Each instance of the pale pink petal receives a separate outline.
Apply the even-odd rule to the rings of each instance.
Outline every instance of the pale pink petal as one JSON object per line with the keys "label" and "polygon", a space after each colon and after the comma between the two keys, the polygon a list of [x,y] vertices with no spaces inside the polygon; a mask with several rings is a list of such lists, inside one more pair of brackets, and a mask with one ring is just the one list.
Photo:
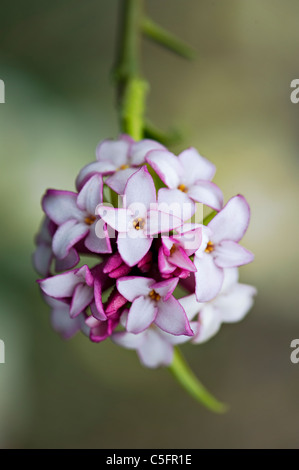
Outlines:
{"label": "pale pink petal", "polygon": [[177,285],[179,280],[178,278],[172,278],[161,282],[155,283],[151,286],[151,289],[153,289],[160,295],[163,300],[163,301],[167,301],[169,297],[170,297]]}
{"label": "pale pink petal", "polygon": [[121,169],[117,171],[110,176],[105,180],[105,184],[118,194],[123,195],[125,190],[125,187],[127,183],[130,176],[131,176],[138,171],[137,168],[127,168],[125,169]]}
{"label": "pale pink petal", "polygon": [[117,282],[117,288],[121,295],[131,302],[138,297],[143,296],[147,296],[151,290],[150,287],[155,281],[150,278],[141,277],[137,276],[130,276],[119,279]]}
{"label": "pale pink petal", "polygon": [[189,257],[196,251],[200,248],[202,241],[202,226],[191,230],[184,230],[184,225],[178,229],[180,233],[171,237],[172,240],[180,245],[184,250]]}
{"label": "pale pink petal", "polygon": [[214,243],[218,243],[224,240],[232,240],[238,242],[244,235],[248,226],[250,218],[250,208],[246,200],[243,196],[239,195],[230,199],[224,207],[212,220],[207,226],[213,231],[212,240]]}
{"label": "pale pink petal", "polygon": [[130,233],[126,234],[120,234],[123,236],[118,236],[117,244],[119,252],[121,256],[125,263],[129,266],[134,266],[146,255],[150,248],[152,243],[152,239],[147,237],[131,238]]}
{"label": "pale pink petal", "polygon": [[127,209],[117,209],[103,205],[99,205],[97,209],[98,215],[110,226],[114,229],[119,232],[127,232],[131,228],[132,224],[132,212]]}
{"label": "pale pink petal", "polygon": [[195,294],[191,294],[191,295],[183,297],[179,299],[178,300],[184,309],[188,319],[191,320],[197,315],[204,304],[197,301],[196,296]]}
{"label": "pale pink petal", "polygon": [[183,221],[179,218],[171,214],[164,212],[156,210],[150,210],[147,214],[147,222],[145,227],[147,235],[154,235],[160,233],[168,233],[172,230],[182,225],[183,225]]}
{"label": "pale pink petal", "polygon": [[132,349],[135,350],[139,348],[142,343],[144,339],[145,332],[139,333],[141,334],[136,334],[125,332],[115,332],[111,337],[112,341],[119,345],[128,349]]}
{"label": "pale pink petal", "polygon": [[172,265],[168,262],[168,259],[164,253],[163,247],[160,247],[158,254],[158,261],[159,271],[164,274],[171,274],[176,268],[176,266]]}
{"label": "pale pink petal", "polygon": [[40,243],[36,248],[36,249],[33,255],[33,264],[36,271],[42,276],[47,276],[49,273],[51,263],[53,255],[51,246],[45,243]]}
{"label": "pale pink petal", "polygon": [[97,174],[105,175],[111,173],[112,173],[116,170],[116,166],[110,161],[102,161],[104,162],[95,161],[85,166],[80,172],[76,180],[76,187],[80,190],[84,184],[92,175]]}
{"label": "pale pink petal", "polygon": [[77,198],[77,194],[72,192],[66,191],[52,190],[48,190],[43,198],[42,202],[42,206],[44,211],[48,216],[55,224],[60,225],[70,219],[82,220],[82,212],[77,206],[76,202]]}
{"label": "pale pink petal", "polygon": [[253,261],[254,256],[251,252],[240,245],[236,242],[229,240],[223,240],[220,244],[216,245],[215,249],[213,253],[214,259],[217,266],[224,268],[228,268],[235,267],[247,264]]}
{"label": "pale pink petal", "polygon": [[221,320],[228,323],[237,322],[243,319],[244,317],[252,307],[254,301],[253,298],[257,292],[254,286],[247,285],[238,283],[231,287],[230,291],[224,295],[220,295],[215,299],[214,306],[218,308],[218,309],[221,314]]}
{"label": "pale pink petal", "polygon": [[215,335],[219,330],[221,326],[221,314],[219,309],[210,304],[206,304],[200,313],[198,322],[199,326],[197,336],[191,341],[196,344],[205,342]]}
{"label": "pale pink petal", "polygon": [[94,283],[94,278],[88,266],[85,264],[76,270],[76,276],[81,279],[83,283],[85,283],[90,286],[92,286]]}
{"label": "pale pink petal", "polygon": [[170,213],[184,221],[190,219],[196,211],[196,206],[192,199],[185,193],[177,189],[162,188],[158,192],[158,206],[159,210],[163,212]]}
{"label": "pale pink petal", "polygon": [[72,296],[74,290],[77,285],[83,281],[76,275],[77,270],[73,270],[65,273],[56,275],[42,280],[38,281],[40,287],[45,294],[51,297],[57,298],[61,298],[68,297]]}
{"label": "pale pink petal", "polygon": [[104,309],[102,299],[102,287],[101,283],[99,279],[95,278],[94,283],[94,299],[95,301],[91,308],[92,315],[97,319],[101,321],[107,320],[107,316]]}
{"label": "pale pink petal", "polygon": [[224,277],[221,293],[225,293],[229,291],[231,287],[232,286],[238,282],[239,276],[239,271],[237,267],[232,267],[234,268],[228,268],[224,269]]}
{"label": "pale pink petal", "polygon": [[78,252],[73,248],[71,248],[68,254],[65,258],[61,259],[57,258],[55,260],[55,270],[59,272],[71,269],[72,268],[77,265],[80,259]]}
{"label": "pale pink petal", "polygon": [[69,305],[62,302],[53,309],[51,315],[51,324],[54,330],[61,334],[64,339],[69,339],[77,333],[81,328],[81,322],[83,317],[85,316],[81,315],[74,319],[70,318],[69,311]]}
{"label": "pale pink petal", "polygon": [[75,288],[72,299],[70,310],[70,316],[73,318],[80,314],[91,302],[93,298],[93,289],[87,285],[83,284],[78,284]]}
{"label": "pale pink petal", "polygon": [[108,230],[104,230],[105,236],[106,234],[105,238],[101,237],[98,237],[96,229],[97,226],[95,221],[95,223],[90,226],[89,233],[86,238],[84,242],[85,246],[89,250],[94,253],[106,254],[112,252],[111,244],[109,235],[107,231]]}
{"label": "pale pink petal", "polygon": [[79,223],[75,220],[68,220],[59,227],[56,232],[53,238],[53,244],[52,246],[54,254],[59,258],[63,259],[67,256],[72,246],[73,246],[80,240],[86,236],[89,231],[89,227],[85,224]]}
{"label": "pale pink petal", "polygon": [[154,321],[157,315],[157,308],[154,302],[148,297],[141,296],[134,300],[128,314],[126,327],[127,331],[132,333],[137,334],[143,331],[151,325]]}
{"label": "pale pink petal", "polygon": [[183,175],[183,169],[179,160],[175,155],[170,152],[166,150],[153,150],[146,155],[146,160],[158,175],[165,184],[167,186],[172,189],[177,188],[180,184],[181,178]]}
{"label": "pale pink petal", "polygon": [[221,210],[223,206],[223,196],[222,192],[218,186],[214,183],[209,181],[201,180],[195,183],[194,185],[190,187],[187,194],[191,198],[196,201],[204,204],[212,208],[217,211]]}
{"label": "pale pink petal", "polygon": [[156,202],[156,189],[152,178],[147,170],[146,166],[143,166],[135,173],[129,178],[125,189],[124,196],[124,203],[125,207],[130,207],[130,205],[135,203],[142,204],[147,209],[149,209],[151,204]]}
{"label": "pale pink petal", "polygon": [[166,301],[161,300],[157,303],[158,311],[155,321],[155,324],[164,331],[174,335],[182,335],[193,336],[193,333],[190,327],[189,322],[184,310],[178,301],[172,296]]}
{"label": "pale pink petal", "polygon": [[171,344],[164,338],[153,329],[150,329],[145,332],[145,336],[141,344],[137,350],[139,358],[143,365],[150,368],[155,368],[161,366],[167,366],[171,364],[173,359],[173,348]]}
{"label": "pale pink petal", "polygon": [[107,161],[112,163],[117,168],[123,165],[128,163],[128,156],[131,144],[128,139],[122,139],[117,140],[108,140],[103,141],[97,146],[96,151],[96,157],[98,161]]}
{"label": "pale pink petal", "polygon": [[[178,335],[176,336],[172,334],[166,333],[165,331],[158,329],[156,330],[159,332],[159,336],[163,338],[163,340],[170,344],[174,346],[175,345],[183,344],[191,340],[193,338],[192,337],[184,335]],[[194,331],[191,325],[191,322],[190,324],[192,331]]]}
{"label": "pale pink petal", "polygon": [[90,215],[95,215],[96,206],[101,203],[103,198],[102,191],[103,193],[103,180],[101,175],[95,174],[85,183],[80,192],[77,199],[77,204],[79,208],[85,211]]}
{"label": "pale pink petal", "polygon": [[178,267],[184,269],[188,271],[195,272],[196,270],[195,266],[186,253],[179,245],[175,250],[168,259],[169,262]]}
{"label": "pale pink petal", "polygon": [[132,165],[138,166],[145,163],[145,157],[148,152],[152,150],[166,150],[164,146],[158,142],[155,141],[150,139],[143,139],[143,140],[133,143],[130,153],[130,160]]}
{"label": "pale pink petal", "polygon": [[179,154],[178,158],[184,170],[185,184],[188,186],[193,184],[197,180],[212,180],[215,173],[216,169],[215,165],[205,158],[200,155],[196,149],[191,147]]}
{"label": "pale pink petal", "polygon": [[196,297],[199,302],[205,302],[210,300],[214,298],[219,292],[222,286],[224,274],[223,275],[223,270],[215,265],[213,258],[211,254],[203,253],[200,259],[196,254],[194,258],[194,263],[197,270],[195,274],[196,286]]}

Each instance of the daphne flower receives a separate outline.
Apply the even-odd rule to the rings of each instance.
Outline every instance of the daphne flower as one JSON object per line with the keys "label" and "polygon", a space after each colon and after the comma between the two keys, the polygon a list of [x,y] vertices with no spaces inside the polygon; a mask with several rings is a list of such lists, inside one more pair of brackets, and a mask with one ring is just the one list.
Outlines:
{"label": "daphne flower", "polygon": [[252,262],[254,257],[252,253],[238,244],[246,232],[250,218],[250,209],[246,200],[243,196],[239,195],[230,199],[223,209],[213,218],[206,228],[203,227],[203,241],[201,247],[195,252],[194,263],[197,269],[195,274],[196,286],[196,297],[199,302],[205,302],[211,300],[219,293],[223,282],[224,274],[224,268],[237,267]]}
{"label": "daphne flower", "polygon": [[156,202],[156,190],[152,179],[146,167],[144,166],[131,176],[126,185],[123,202],[124,208],[119,209],[103,206],[99,206],[98,213],[106,223],[118,232],[117,244],[119,253],[126,264],[130,266],[134,266],[146,255],[150,248],[153,240],[152,236],[162,232],[167,232],[183,224],[182,220],[165,212],[160,211]]}
{"label": "daphne flower", "polygon": [[58,227],[53,238],[52,248],[55,255],[59,258],[63,259],[68,256],[72,247],[85,237],[84,244],[87,249],[95,253],[107,253],[111,252],[111,247],[108,235],[103,239],[96,236],[95,229],[97,217],[95,211],[98,204],[102,202],[102,194],[103,186],[102,177],[98,175],[93,175],[82,188],[79,194],[67,191],[48,190],[44,197],[42,202],[43,208],[48,216]]}
{"label": "daphne flower", "polygon": [[222,323],[234,323],[242,320],[251,308],[253,304],[253,298],[257,292],[254,286],[238,283],[238,268],[228,268],[224,270],[224,281],[220,292],[214,299],[206,303],[197,302],[195,294],[180,299],[181,304],[187,313],[189,320],[193,319],[195,315],[198,315],[197,322],[192,321],[190,324],[194,332],[193,343],[202,343],[208,340],[218,332]]}
{"label": "daphne flower", "polygon": [[195,213],[195,206],[194,201],[202,203],[218,211],[222,208],[223,202],[223,198],[221,190],[211,181],[215,173],[215,166],[210,162],[199,154],[194,148],[189,148],[176,156],[167,150],[154,150],[148,153],[145,160],[149,163],[170,190],[163,189],[160,191],[167,192],[167,197],[172,198],[180,197],[183,204],[192,207],[192,212]]}
{"label": "daphne flower", "polygon": [[128,178],[137,171],[138,167],[143,164],[145,156],[150,150],[157,149],[164,149],[165,147],[159,143],[150,139],[146,139],[136,142],[127,135],[121,135],[119,139],[115,141],[111,140],[106,140],[100,143],[96,150],[96,155],[97,161],[86,165],[80,172],[76,183],[79,190],[88,178],[97,173],[103,175],[110,175],[105,182],[109,187],[119,194],[123,194]]}
{"label": "daphne flower", "polygon": [[69,311],[72,318],[76,317],[90,305],[94,297],[94,278],[87,265],[81,266],[81,268],[70,271],[38,281],[43,292],[48,296],[60,300],[70,298],[70,307]]}
{"label": "daphne flower", "polygon": [[200,227],[190,229],[188,225],[182,227],[179,233],[171,236],[161,236],[162,244],[159,250],[158,259],[158,264],[161,275],[172,275],[179,267],[179,272],[178,277],[185,273],[196,272],[196,267],[190,258],[200,246],[202,241],[202,228]]}
{"label": "daphne flower", "polygon": [[70,318],[70,305],[64,301],[58,300],[50,297],[44,294],[44,299],[51,308],[51,322],[53,329],[59,333],[64,339],[68,339],[75,335],[78,331],[82,331],[84,333],[88,335],[89,333],[89,329],[85,322],[86,315],[83,312],[74,318]]}
{"label": "daphne flower", "polygon": [[193,334],[184,310],[172,294],[178,282],[178,278],[174,278],[157,283],[154,279],[134,276],[120,278],[117,282],[117,288],[121,295],[131,302],[133,302],[128,314],[126,326],[127,331],[133,333],[137,334],[145,330],[153,323],[161,329],[173,335],[183,335],[192,336]]}

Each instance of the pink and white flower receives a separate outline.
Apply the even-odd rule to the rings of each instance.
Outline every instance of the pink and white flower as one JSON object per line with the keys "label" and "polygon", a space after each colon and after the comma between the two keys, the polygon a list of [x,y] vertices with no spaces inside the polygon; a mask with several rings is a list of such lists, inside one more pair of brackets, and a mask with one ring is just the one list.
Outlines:
{"label": "pink and white flower", "polygon": [[195,148],[189,148],[181,153],[177,156],[167,150],[152,150],[146,155],[146,160],[152,167],[169,189],[161,189],[167,198],[174,199],[180,197],[181,203],[191,207],[193,214],[195,211],[195,202],[200,202],[218,211],[223,207],[223,196],[221,191],[218,186],[211,181],[215,173],[215,166],[210,162],[199,154]]}
{"label": "pink and white flower", "polygon": [[95,228],[98,217],[95,214],[96,207],[102,202],[103,181],[101,175],[93,175],[82,188],[79,194],[73,192],[54,190],[48,190],[43,199],[42,204],[43,208],[49,219],[55,223],[58,227],[53,237],[52,246],[53,252],[56,257],[60,259],[65,259],[69,254],[71,250],[78,242],[84,238],[84,244],[87,249],[95,253],[109,253],[112,251],[109,237],[107,232],[106,237],[100,238],[96,235]]}
{"label": "pink and white flower", "polygon": [[126,330],[131,333],[137,334],[147,329],[150,325],[154,324],[164,331],[173,335],[182,335],[193,336],[186,314],[178,301],[172,294],[178,282],[178,278],[172,278],[161,282],[157,282],[151,278],[132,276],[121,278],[117,281],[117,288],[121,295],[127,299],[132,304],[128,314],[126,325]]}
{"label": "pink and white flower", "polygon": [[137,171],[140,166],[145,163],[145,156],[150,150],[157,149],[165,149],[165,147],[159,143],[150,139],[146,139],[136,142],[127,135],[121,135],[118,140],[106,140],[97,145],[96,154],[97,161],[86,165],[80,172],[76,183],[79,190],[82,186],[93,174],[107,175],[111,175],[106,179],[105,183],[118,194],[123,194],[128,178]]}
{"label": "pink and white flower", "polygon": [[196,286],[196,297],[199,302],[205,302],[214,298],[220,292],[224,277],[224,268],[237,267],[252,262],[255,256],[248,250],[238,244],[246,232],[250,218],[250,209],[245,197],[238,195],[229,200],[225,206],[211,221],[207,227],[203,227],[203,238],[201,247],[195,252],[194,263],[197,270],[195,274]]}
{"label": "pink and white flower", "polygon": [[218,332],[222,323],[232,323],[241,321],[249,311],[253,304],[253,298],[257,292],[255,287],[249,285],[238,283],[238,268],[228,268],[224,270],[224,279],[222,287],[218,295],[211,301],[203,303],[197,301],[195,294],[179,299],[190,321],[198,314],[197,322],[191,321],[190,324],[194,332],[193,343],[202,343],[208,340]]}
{"label": "pink and white flower", "polygon": [[165,212],[160,211],[156,199],[156,191],[154,183],[146,167],[144,166],[131,176],[128,181],[125,188],[123,202],[124,207],[119,209],[108,207],[103,205],[98,207],[98,213],[103,220],[110,226],[118,232],[117,244],[119,253],[126,264],[130,266],[137,265],[147,253],[151,247],[154,235],[163,232],[168,232],[173,229],[182,225],[183,221],[177,217]]}

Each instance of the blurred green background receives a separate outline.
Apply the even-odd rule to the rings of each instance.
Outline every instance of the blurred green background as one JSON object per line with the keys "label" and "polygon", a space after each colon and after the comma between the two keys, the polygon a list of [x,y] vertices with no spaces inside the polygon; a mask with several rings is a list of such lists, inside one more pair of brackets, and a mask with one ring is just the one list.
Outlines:
{"label": "blurred green background", "polygon": [[259,292],[254,309],[241,324],[224,326],[219,334],[207,344],[182,348],[197,375],[215,395],[232,406],[225,416],[213,415],[201,407],[182,391],[165,368],[153,371],[142,368],[134,352],[124,350],[109,342],[94,345],[81,335],[65,343],[50,329],[48,309],[41,300],[31,265],[33,238],[41,219],[40,198],[46,188],[73,189],[74,179],[80,168],[94,159],[94,149],[100,139],[118,136],[118,125],[111,74],[116,44],[118,2],[114,0],[29,0],[25,2],[2,0],[0,22],[0,77],[6,83],[6,103],[0,106],[1,171],[0,175],[2,244],[0,270],[0,337],[6,344],[6,364],[0,366],[0,446],[14,448],[88,448],[167,448],[298,447],[299,393],[299,366],[290,362],[290,341],[299,337],[298,291],[299,251],[297,244],[299,224],[297,214],[299,163],[299,106],[290,102],[290,81],[299,77],[299,4],[297,0],[146,0],[147,10],[155,20],[191,44],[198,52],[195,62],[187,62],[146,41],[143,45],[143,71],[151,84],[147,113],[160,128],[181,127],[186,131],[185,141],[173,150],[192,145],[217,165],[216,183],[223,189],[226,200],[239,192],[245,195],[252,207],[252,222],[243,244],[256,253],[255,263],[241,270],[241,280],[257,286]]}

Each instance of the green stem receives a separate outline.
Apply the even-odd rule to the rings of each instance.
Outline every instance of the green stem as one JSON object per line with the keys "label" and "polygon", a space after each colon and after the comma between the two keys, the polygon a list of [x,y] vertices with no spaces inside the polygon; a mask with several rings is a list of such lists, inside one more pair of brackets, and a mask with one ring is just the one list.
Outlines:
{"label": "green stem", "polygon": [[171,51],[186,59],[192,59],[195,57],[195,53],[193,49],[188,45],[184,42],[177,38],[176,36],[157,24],[149,18],[144,18],[142,22],[142,28],[143,32],[147,37],[161,45]]}
{"label": "green stem", "polygon": [[220,402],[209,393],[205,388],[199,381],[186,363],[182,355],[176,347],[174,350],[174,356],[172,364],[169,367],[169,369],[173,375],[186,391],[198,401],[202,403],[205,407],[217,413],[224,413],[227,409],[227,405]]}
{"label": "green stem", "polygon": [[119,40],[119,48],[117,64],[115,68],[115,75],[117,83],[119,113],[120,117],[122,131],[132,136],[135,140],[139,140],[143,137],[145,100],[148,87],[147,83],[140,77],[139,66],[139,53],[141,34],[141,28],[143,0],[121,0],[123,9],[121,16],[121,32]]}

